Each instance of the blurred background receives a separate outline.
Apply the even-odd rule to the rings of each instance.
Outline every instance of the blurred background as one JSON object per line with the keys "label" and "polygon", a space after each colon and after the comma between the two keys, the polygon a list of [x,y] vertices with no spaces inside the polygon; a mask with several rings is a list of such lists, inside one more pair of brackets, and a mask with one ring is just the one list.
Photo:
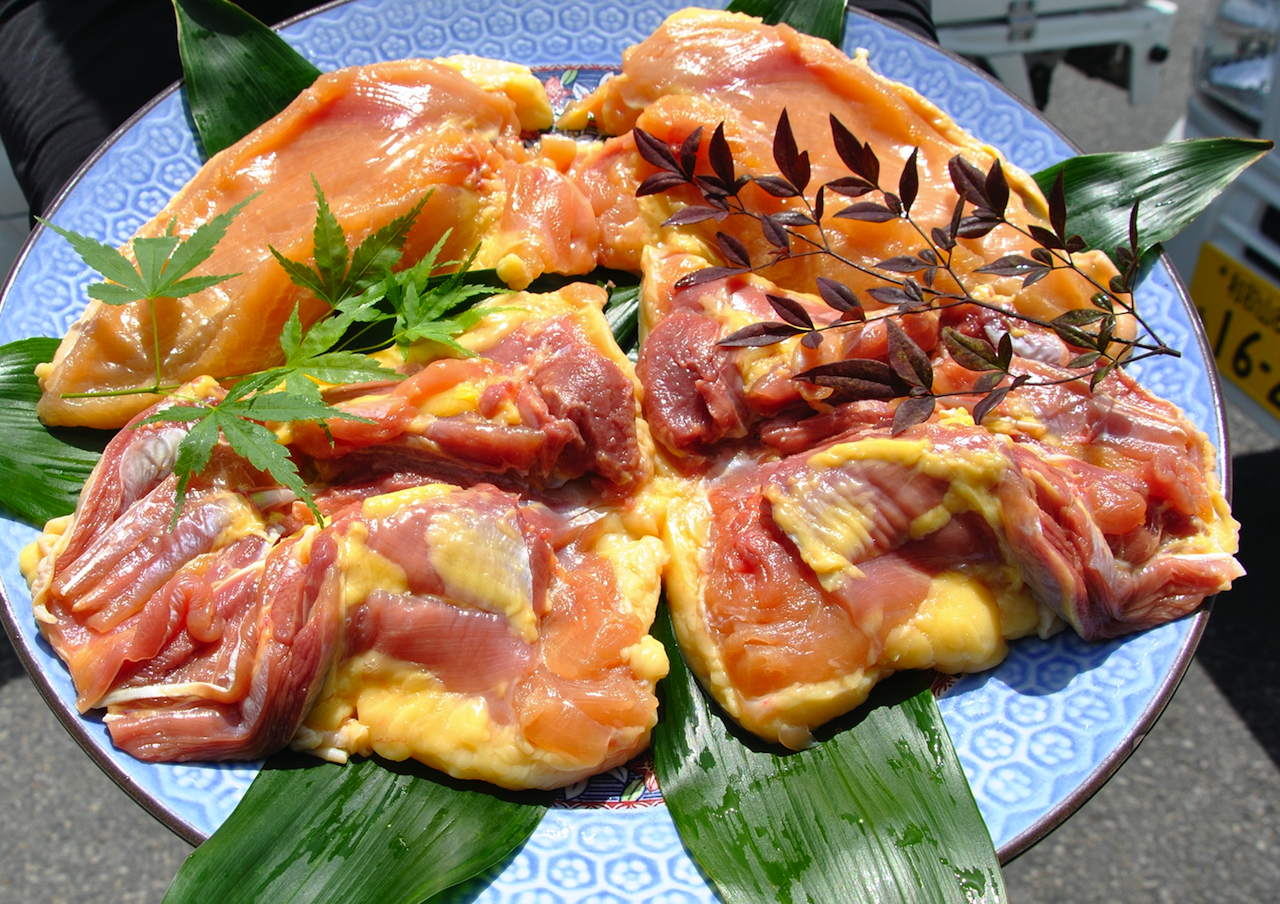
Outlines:
{"label": "blurred background", "polygon": [[[1259,902],[1280,900],[1280,659],[1276,655],[1277,617],[1272,602],[1275,551],[1268,525],[1280,497],[1280,423],[1235,389],[1228,403],[1228,425],[1234,468],[1236,517],[1243,523],[1241,558],[1250,574],[1218,599],[1197,656],[1166,712],[1131,758],[1095,797],[1045,840],[1005,867],[1010,900],[1019,904],[1090,904],[1094,902]],[[1194,52],[1220,0],[1092,1],[934,0],[935,18],[945,45],[979,57],[1087,153],[1143,149],[1183,135],[1193,80]],[[132,801],[86,757],[45,705],[4,637],[0,637],[0,904],[76,904],[93,901],[158,902],[190,848]],[[6,272],[25,240],[30,216],[5,159],[0,159],[0,273]],[[1102,46],[1127,28],[1132,45],[1061,51],[1050,40],[1065,21],[1048,15],[1090,6],[1073,25],[1076,35],[1094,29]],[[1276,15],[1275,0],[1225,0],[1241,17]],[[1270,72],[1233,75],[1265,100]],[[1031,56],[1000,54],[996,44],[1037,41]],[[1184,278],[1190,282],[1198,244],[1178,251]],[[1246,135],[1249,116],[1236,116],[1228,124]],[[984,19],[992,6],[995,26]]]}

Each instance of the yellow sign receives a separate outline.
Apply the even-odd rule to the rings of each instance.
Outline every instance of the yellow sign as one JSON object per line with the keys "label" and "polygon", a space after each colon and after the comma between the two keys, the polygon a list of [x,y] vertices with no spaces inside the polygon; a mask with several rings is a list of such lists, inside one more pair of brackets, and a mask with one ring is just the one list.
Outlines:
{"label": "yellow sign", "polygon": [[1280,418],[1280,287],[1210,244],[1204,243],[1189,292],[1204,323],[1218,369],[1274,415]]}

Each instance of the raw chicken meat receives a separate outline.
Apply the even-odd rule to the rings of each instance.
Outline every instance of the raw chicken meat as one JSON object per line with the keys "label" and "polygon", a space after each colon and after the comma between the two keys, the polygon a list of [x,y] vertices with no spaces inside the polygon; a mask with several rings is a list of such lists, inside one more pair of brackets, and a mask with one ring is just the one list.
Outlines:
{"label": "raw chicken meat", "polygon": [[[792,255],[766,270],[682,284],[680,278],[726,262],[720,228],[763,262],[776,248],[748,216],[663,227],[668,216],[701,199],[689,186],[637,198],[637,187],[655,168],[637,153],[634,127],[676,147],[703,126],[697,161],[706,173],[710,131],[721,122],[739,172],[773,173],[773,133],[784,109],[817,185],[849,174],[833,145],[831,115],[876,150],[890,191],[916,148],[921,187],[910,213],[918,224],[947,226],[957,203],[947,165],[958,154],[985,171],[1000,160],[921,97],[816,40],[736,14],[685,10],[624,56],[623,72],[567,112],[563,126],[593,125],[614,138],[577,147],[557,135],[527,148],[520,135],[546,127],[545,99],[520,68],[472,58],[387,64],[328,75],[277,119],[212,161],[142,235],[155,235],[175,216],[179,235],[262,187],[207,269],[243,274],[192,299],[160,304],[165,381],[205,375],[168,404],[212,404],[224,396],[215,379],[272,364],[280,324],[297,303],[307,323],[326,311],[289,284],[265,246],[305,259],[315,203],[308,174],[316,173],[343,225],[358,239],[435,189],[405,256],[412,261],[448,229],[455,257],[483,240],[480,259],[519,289],[543,272],[583,273],[600,264],[641,274],[641,346],[634,371],[601,315],[605,290],[585,283],[497,298],[458,342],[473,358],[426,343],[379,355],[403,380],[320,388],[331,405],[365,419],[273,425],[313,488],[315,512],[219,444],[176,514],[174,462],[185,427],[136,423],[112,442],[71,518],[49,523],[29,574],[39,626],[73,674],[81,710],[104,707],[115,743],[147,760],[257,757],[289,744],[334,760],[376,753],[511,787],[558,787],[625,761],[646,745],[667,654],[646,635],[664,584],[683,653],[706,688],[751,732],[796,748],[899,668],[977,671],[999,663],[1013,638],[1072,627],[1087,639],[1114,637],[1185,615],[1237,577],[1236,526],[1214,477],[1213,448],[1184,415],[1116,369],[1092,390],[1067,366],[1077,354],[1043,322],[1089,304],[1096,286],[1061,267],[1038,282],[975,272],[983,264],[1034,246],[1017,228],[960,240],[953,262],[970,300],[909,313],[867,299],[867,322],[841,325],[813,347],[794,337],[759,349],[722,346],[729,333],[779,316],[767,296],[782,294],[822,328],[839,318],[816,294],[817,277],[837,278],[859,294],[883,284],[875,263],[919,250],[924,240],[908,221],[830,220],[832,254]],[[155,397],[61,399],[60,392],[150,385],[146,312],[91,305],[45,373],[42,414],[55,423],[122,424]],[[854,400],[799,376],[814,367],[855,358],[888,368],[890,317],[930,361],[936,405],[931,417],[895,433],[893,393]],[[984,392],[941,342],[944,328],[995,344],[1016,325],[1010,371],[1030,379],[988,412],[976,411]],[[1005,164],[1013,223],[1043,225],[1046,204],[1031,179]],[[799,212],[801,203],[746,185],[744,202],[762,213]],[[1084,275],[1104,286],[1117,271],[1101,253],[1075,255]],[[1132,320],[1118,317],[1116,335],[1132,336]]]}
{"label": "raw chicken meat", "polygon": [[[279,361],[278,336],[296,305],[304,327],[328,313],[328,306],[292,283],[268,248],[296,261],[312,259],[317,183],[349,239],[355,244],[430,194],[406,243],[402,264],[413,264],[447,234],[441,260],[465,258],[478,244],[482,249],[475,266],[492,266],[517,289],[543,272],[584,273],[595,267],[596,221],[587,200],[553,164],[528,152],[520,140],[524,127],[550,125],[550,109],[538,82],[524,67],[468,58],[452,61],[405,60],[326,73],[275,118],[209,160],[198,173],[136,236],[189,235],[200,225],[252,196],[200,273],[237,275],[187,298],[156,300],[154,343],[152,315],[143,301],[115,307],[94,300],[67,334],[51,365],[42,369],[40,415],[46,424],[116,428],[158,399],[146,394],[65,398],[63,394],[146,388],[156,383],[175,385],[202,375],[225,377],[255,372]],[[159,368],[152,354],[159,344]]]}

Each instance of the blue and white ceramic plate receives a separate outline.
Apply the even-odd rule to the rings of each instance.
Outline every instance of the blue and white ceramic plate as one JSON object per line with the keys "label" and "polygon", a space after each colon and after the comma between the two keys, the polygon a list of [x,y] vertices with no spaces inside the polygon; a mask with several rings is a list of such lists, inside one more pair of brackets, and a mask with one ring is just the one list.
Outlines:
{"label": "blue and white ceramic plate", "polygon": [[[1128,756],[1170,698],[1190,658],[1206,617],[1204,613],[1115,642],[1087,644],[1067,632],[1049,641],[1019,640],[1000,668],[960,679],[939,700],[975,796],[1004,860],[1035,842],[1083,803]],[[404,57],[471,53],[518,61],[541,69],[554,99],[584,94],[619,63],[624,48],[648,35],[682,0],[353,0],[324,8],[283,28],[284,37],[323,70]],[[568,790],[523,850],[478,892],[483,902],[687,902],[716,900],[685,852],[651,781],[641,765]],[[27,588],[17,568],[18,553],[38,532],[27,524],[0,520],[0,568],[5,604],[1,614],[25,663],[52,706],[97,762],[141,803],[187,839],[196,843],[219,827],[251,781],[257,768],[142,764],[113,749],[101,721],[76,716],[68,673],[35,631]],[[122,244],[194,174],[201,162],[180,91],[170,91],[128,123],[89,161],[60,199],[53,221],[115,245]],[[866,48],[875,70],[913,86],[982,140],[1000,148],[1013,163],[1032,173],[1074,153],[1072,147],[1034,112],[975,69],[895,28],[852,13],[844,49]],[[1175,275],[1162,263],[1141,284],[1138,303],[1163,337],[1185,355],[1142,362],[1141,382],[1182,406],[1222,451],[1224,431],[1215,375],[1198,322]],[[85,303],[90,274],[63,240],[41,227],[32,235],[0,299],[0,343],[37,335],[61,336]]]}

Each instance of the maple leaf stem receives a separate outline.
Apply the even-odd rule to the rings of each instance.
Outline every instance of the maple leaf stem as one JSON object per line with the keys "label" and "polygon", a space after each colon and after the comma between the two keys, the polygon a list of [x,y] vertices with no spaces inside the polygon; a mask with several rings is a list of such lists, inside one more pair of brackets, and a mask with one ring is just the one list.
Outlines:
{"label": "maple leaf stem", "polygon": [[165,386],[155,386],[149,387],[103,391],[70,393],[62,393],[59,397],[65,399],[88,398],[100,398],[147,394],[171,395],[178,388],[179,384],[172,384]]}
{"label": "maple leaf stem", "polygon": [[155,299],[151,297],[147,298],[151,321],[153,337],[153,356],[155,368],[155,378],[154,391],[158,391],[161,385],[161,374],[160,345],[158,327],[158,322],[155,307]]}

